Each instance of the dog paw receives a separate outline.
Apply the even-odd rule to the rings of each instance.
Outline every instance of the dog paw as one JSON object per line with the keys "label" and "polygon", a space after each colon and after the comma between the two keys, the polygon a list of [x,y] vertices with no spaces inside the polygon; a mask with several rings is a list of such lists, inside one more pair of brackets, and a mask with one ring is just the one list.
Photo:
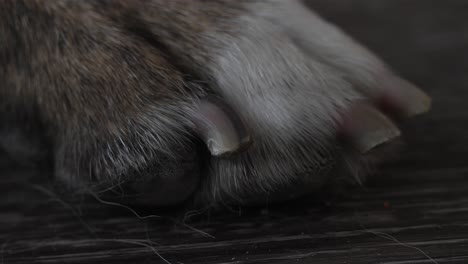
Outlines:
{"label": "dog paw", "polygon": [[72,187],[100,194],[110,194],[128,201],[154,205],[167,205],[188,201],[207,204],[234,203],[256,203],[291,198],[318,191],[328,182],[341,177],[362,181],[374,149],[391,142],[401,134],[395,121],[425,112],[430,108],[431,100],[423,91],[399,77],[375,55],[297,1],[164,1],[104,1],[94,2],[45,3],[20,1],[8,2],[19,10],[14,16],[7,12],[0,20],[0,25],[16,25],[0,28],[5,40],[1,58],[4,68],[5,88],[2,95],[3,101],[40,119],[51,146],[57,177]]}

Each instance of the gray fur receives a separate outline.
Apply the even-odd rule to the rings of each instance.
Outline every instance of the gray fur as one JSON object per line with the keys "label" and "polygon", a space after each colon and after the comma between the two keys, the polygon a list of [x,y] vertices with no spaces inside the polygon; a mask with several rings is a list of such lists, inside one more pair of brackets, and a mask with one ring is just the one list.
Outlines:
{"label": "gray fur", "polygon": [[[84,2],[77,0],[50,2],[18,0],[5,0],[4,11],[0,13],[0,81],[4,87],[0,94],[0,106],[9,110],[2,113],[21,125],[29,120],[40,120],[35,133],[40,131],[49,142],[57,177],[70,186],[99,191],[120,187],[131,199],[150,204],[170,204],[182,202],[190,196],[198,203],[218,204],[222,202],[249,203],[288,198],[319,190],[326,182],[346,174],[361,173],[363,157],[344,148],[338,141],[343,115],[355,104],[372,98],[375,90],[389,88],[390,84],[379,85],[380,80],[395,80],[394,74],[377,58],[350,38],[297,1],[284,0],[254,1],[211,0],[207,1],[161,0],[139,1],[109,1]],[[246,122],[252,133],[253,145],[245,152],[230,158],[209,157],[195,136],[193,118],[197,103],[204,96],[213,94],[222,98]],[[2,131],[8,128],[4,121]]]}

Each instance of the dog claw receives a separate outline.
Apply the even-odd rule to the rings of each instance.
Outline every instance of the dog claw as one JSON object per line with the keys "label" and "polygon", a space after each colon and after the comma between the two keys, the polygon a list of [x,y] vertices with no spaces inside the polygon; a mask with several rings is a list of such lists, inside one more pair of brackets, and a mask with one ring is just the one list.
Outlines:
{"label": "dog claw", "polygon": [[360,153],[364,154],[379,146],[400,136],[401,134],[400,130],[392,123],[392,121],[379,111],[371,106],[365,105],[361,105],[353,108],[350,113],[345,117],[344,128],[346,137],[349,139],[353,147],[357,149]]}
{"label": "dog claw", "polygon": [[244,150],[251,144],[251,137],[245,124],[239,116],[225,103],[218,99],[211,97],[205,98],[200,101],[194,117],[194,123],[198,134],[205,143],[212,156],[219,157],[229,156]]}

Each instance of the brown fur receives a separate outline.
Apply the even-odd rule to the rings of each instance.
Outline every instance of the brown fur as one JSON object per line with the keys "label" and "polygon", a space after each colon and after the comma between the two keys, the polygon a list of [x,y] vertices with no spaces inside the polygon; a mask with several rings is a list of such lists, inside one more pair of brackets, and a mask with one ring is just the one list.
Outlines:
{"label": "brown fur", "polygon": [[[203,202],[220,201],[226,199],[254,201],[259,196],[268,200],[271,193],[289,191],[290,185],[307,186],[306,191],[320,189],[323,183],[338,171],[348,171],[362,160],[356,152],[348,159],[349,152],[343,150],[336,139],[340,113],[364,95],[352,87],[357,85],[342,78],[341,69],[323,57],[304,54],[295,46],[299,40],[288,35],[287,31],[257,11],[270,6],[268,1],[200,0],[196,1],[174,0],[100,0],[92,1],[70,0],[0,0],[0,124],[1,146],[12,154],[22,154],[35,161],[44,155],[52,157],[57,177],[70,186],[100,191],[120,186],[131,199],[141,196],[145,203],[166,204],[181,202],[199,188]],[[209,157],[194,135],[192,117],[197,100],[207,95],[221,96],[254,127],[253,136],[256,141],[249,152],[231,160],[225,160]],[[349,44],[370,62],[357,60],[357,66],[350,67],[353,57],[343,59],[343,71],[359,80],[372,80],[376,76],[394,76],[383,70],[375,75],[371,66],[380,64],[365,52]],[[229,79],[215,80],[216,76],[230,75],[228,60],[227,71],[217,71],[219,55],[230,41],[239,40],[239,50],[250,44],[273,55],[257,58],[247,50],[233,51],[229,58],[237,60]],[[249,26],[265,27],[272,32],[261,32],[264,39],[249,30]],[[259,120],[256,111],[265,111],[264,116],[272,115],[271,120]],[[245,91],[232,84],[237,81],[253,89]],[[252,70],[243,72],[243,58]],[[260,25],[248,24],[244,21],[257,21]],[[276,107],[277,112],[267,108],[272,104]],[[337,57],[350,55],[339,51]],[[293,116],[285,123],[284,116]]]}

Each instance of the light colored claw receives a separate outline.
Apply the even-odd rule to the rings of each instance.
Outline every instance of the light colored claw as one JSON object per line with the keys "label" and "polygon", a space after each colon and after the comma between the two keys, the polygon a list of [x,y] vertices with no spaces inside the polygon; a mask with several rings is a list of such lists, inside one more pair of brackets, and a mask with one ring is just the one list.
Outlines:
{"label": "light colored claw", "polygon": [[205,143],[212,156],[220,157],[221,156],[227,156],[244,150],[251,144],[251,138],[246,125],[236,113],[226,104],[220,100],[213,98],[205,98],[200,101],[195,112],[194,120],[195,128],[199,136]]}
{"label": "light colored claw", "polygon": [[411,117],[425,113],[429,111],[431,107],[432,101],[430,97],[423,91],[417,87],[405,80],[398,77],[394,77],[391,81],[386,84],[393,86],[387,88],[389,98],[392,102],[390,103],[396,104],[397,110],[407,117]]}
{"label": "light colored claw", "polygon": [[377,147],[394,139],[400,136],[401,134],[400,130],[392,123],[392,121],[379,111],[373,107],[366,104],[354,107],[351,112],[346,118],[345,123],[345,132],[353,147],[354,147],[361,153],[366,153]]}

